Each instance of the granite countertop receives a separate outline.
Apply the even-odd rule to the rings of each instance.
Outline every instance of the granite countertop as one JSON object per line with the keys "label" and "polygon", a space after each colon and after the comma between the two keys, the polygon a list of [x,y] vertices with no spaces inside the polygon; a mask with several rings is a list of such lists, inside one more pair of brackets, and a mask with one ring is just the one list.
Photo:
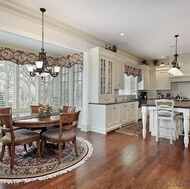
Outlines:
{"label": "granite countertop", "polygon": [[103,105],[109,105],[118,104],[132,102],[139,101],[139,99],[129,99],[131,100],[121,101],[108,103],[88,103],[90,104]]}
{"label": "granite countertop", "polygon": [[[179,108],[190,108],[190,100],[187,100],[184,99],[180,100],[174,100],[175,102],[174,107]],[[155,102],[152,101],[146,104],[142,104],[142,106],[155,106]]]}

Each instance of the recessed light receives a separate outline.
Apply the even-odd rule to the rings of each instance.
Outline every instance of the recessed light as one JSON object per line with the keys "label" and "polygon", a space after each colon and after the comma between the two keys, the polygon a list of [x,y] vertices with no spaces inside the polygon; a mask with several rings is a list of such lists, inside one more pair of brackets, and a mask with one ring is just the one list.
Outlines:
{"label": "recessed light", "polygon": [[122,33],[119,35],[123,36],[126,34]]}

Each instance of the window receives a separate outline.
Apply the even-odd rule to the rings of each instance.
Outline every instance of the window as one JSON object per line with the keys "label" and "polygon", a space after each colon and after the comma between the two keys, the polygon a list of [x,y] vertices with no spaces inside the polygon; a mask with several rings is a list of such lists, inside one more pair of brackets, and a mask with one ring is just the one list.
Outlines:
{"label": "window", "polygon": [[54,99],[54,85],[56,85],[55,78],[54,78],[51,76],[46,76],[48,77],[38,78],[41,80],[40,83],[40,103],[43,104],[48,104],[53,105]]}
{"label": "window", "polygon": [[11,107],[16,108],[15,98],[16,84],[16,79],[15,72],[16,74],[17,65],[7,61],[0,61],[0,73],[1,71],[0,78],[0,107],[7,106],[13,106]]}
{"label": "window", "polygon": [[82,78],[82,70],[79,64],[75,64],[70,68],[62,68],[62,77],[61,84],[62,82],[61,89],[61,95],[62,93],[61,99],[61,103],[64,105],[72,105],[76,107],[82,107],[82,87],[83,83]]}
{"label": "window", "polygon": [[119,91],[119,95],[130,95],[133,93],[131,92],[137,91],[138,79],[137,81],[138,77],[134,77],[131,75],[129,76],[125,75],[124,78],[124,89],[120,89]]}
{"label": "window", "polygon": [[73,105],[77,107],[82,107],[82,83],[83,85],[82,77],[83,79],[82,74],[82,68],[81,70],[80,65],[74,65],[73,68],[73,80],[74,84],[73,89]]}
{"label": "window", "polygon": [[56,78],[49,76],[43,78],[35,76],[36,77],[31,77],[25,65],[18,65],[14,63],[7,61],[0,61],[0,73],[1,71],[0,80],[0,107],[11,106],[13,110],[19,111],[28,110],[31,104],[36,104],[40,103],[45,104],[49,104],[55,107],[59,107],[63,105],[72,105],[78,107],[82,107],[82,70],[79,65],[74,65],[70,68],[63,67],[60,72],[60,76]]}
{"label": "window", "polygon": [[69,69],[72,69],[70,68],[63,67],[62,69],[62,73],[61,88],[61,95],[62,93],[61,97],[61,101],[63,105],[69,105]]}
{"label": "window", "polygon": [[38,80],[36,77],[32,77],[30,76],[28,71],[26,67],[26,65],[19,65],[19,82],[18,80],[19,86],[19,99],[18,97],[19,108],[21,109],[25,108],[26,109],[32,104],[38,104],[37,86]]}

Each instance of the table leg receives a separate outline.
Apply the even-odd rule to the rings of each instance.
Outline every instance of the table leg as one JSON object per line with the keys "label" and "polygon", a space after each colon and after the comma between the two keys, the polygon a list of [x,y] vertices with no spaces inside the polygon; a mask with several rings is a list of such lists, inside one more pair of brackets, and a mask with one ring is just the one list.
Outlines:
{"label": "table leg", "polygon": [[142,133],[144,140],[146,137],[146,129],[147,117],[146,110],[147,112],[146,107],[147,106],[142,106],[142,120],[143,128]]}
{"label": "table leg", "polygon": [[184,144],[187,149],[189,142],[189,135],[188,137],[189,129],[189,110],[183,113],[184,123]]}

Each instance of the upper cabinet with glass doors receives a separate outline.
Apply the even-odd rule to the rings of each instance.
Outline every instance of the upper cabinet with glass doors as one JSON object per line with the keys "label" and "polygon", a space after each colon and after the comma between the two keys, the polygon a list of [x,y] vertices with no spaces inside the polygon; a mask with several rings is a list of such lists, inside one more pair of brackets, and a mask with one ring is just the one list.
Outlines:
{"label": "upper cabinet with glass doors", "polygon": [[114,100],[114,85],[113,80],[114,82],[114,69],[115,53],[99,47],[90,50],[90,98],[90,102],[93,103],[100,103],[113,102]]}

